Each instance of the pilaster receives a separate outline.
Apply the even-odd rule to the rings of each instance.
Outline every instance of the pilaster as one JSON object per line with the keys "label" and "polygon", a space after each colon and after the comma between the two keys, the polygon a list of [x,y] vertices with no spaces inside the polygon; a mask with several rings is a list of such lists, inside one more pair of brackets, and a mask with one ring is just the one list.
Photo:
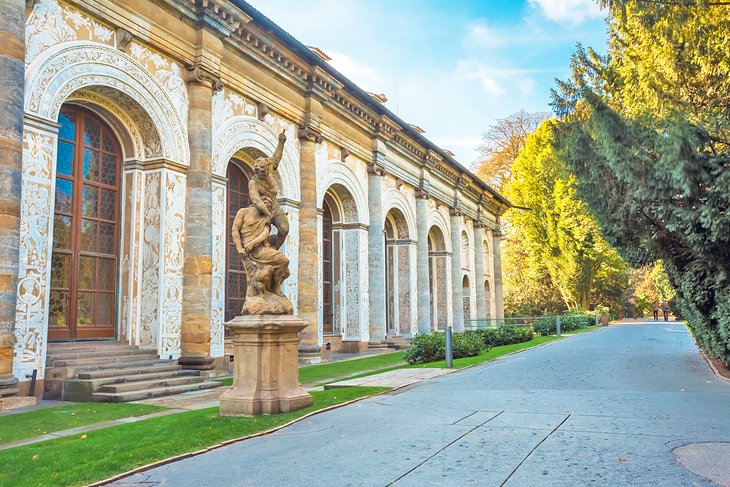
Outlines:
{"label": "pilaster", "polygon": [[213,359],[210,354],[212,287],[212,106],[213,87],[219,83],[213,74],[204,70],[201,66],[195,66],[190,68],[189,98],[188,135],[190,147],[190,165],[188,169],[185,208],[185,247],[183,271],[183,285],[181,351],[180,364],[187,368],[206,370],[213,368]]}
{"label": "pilaster", "polygon": [[483,244],[484,235],[483,234],[483,225],[476,221],[474,225],[475,259],[475,281],[477,318],[480,321],[487,319],[486,298],[484,282],[485,282]]}
{"label": "pilaster", "polygon": [[464,330],[463,295],[461,273],[462,264],[461,255],[461,240],[460,235],[462,216],[454,207],[450,211],[450,219],[452,250],[451,261],[451,284],[453,327],[455,332],[460,332]]}
{"label": "pilaster", "polygon": [[383,184],[382,179],[383,174],[382,163],[384,159],[383,144],[376,142],[376,146],[373,152],[373,159],[368,167],[368,197],[369,211],[368,246],[369,264],[368,268],[369,282],[369,339],[370,346],[381,346],[385,342],[386,330],[385,270],[385,256],[383,222],[382,188]]}
{"label": "pilaster", "polygon": [[[493,231],[493,257],[494,261],[493,265],[494,273],[495,310],[496,319],[504,319],[504,314],[503,290],[501,264],[501,252],[500,248],[501,244],[501,234],[498,229]],[[499,219],[496,223],[499,229]]]}
{"label": "pilaster", "polygon": [[416,271],[418,286],[416,287],[417,291],[417,318],[418,326],[417,330],[419,334],[430,334],[432,329],[431,324],[431,291],[429,283],[428,219],[428,194],[423,190],[418,190],[416,200],[416,221],[417,233],[416,256]]}
{"label": "pilaster", "polygon": [[17,380],[13,374],[13,348],[15,344],[16,301],[18,290],[18,279],[21,201],[21,173],[22,169],[25,39],[25,0],[4,0],[0,2],[3,11],[0,22],[0,71],[3,75],[3,87],[0,91],[0,397],[15,395]]}

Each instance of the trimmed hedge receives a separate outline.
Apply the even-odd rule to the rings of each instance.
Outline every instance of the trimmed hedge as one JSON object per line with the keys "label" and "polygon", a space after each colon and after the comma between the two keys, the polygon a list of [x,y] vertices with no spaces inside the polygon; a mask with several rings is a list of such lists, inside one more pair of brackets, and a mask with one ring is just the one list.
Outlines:
{"label": "trimmed hedge", "polygon": [[[588,327],[595,323],[595,316],[591,314],[579,312],[566,312],[561,317],[561,332],[568,332]],[[539,318],[533,325],[534,332],[543,336],[557,334],[556,325],[557,317],[553,316]]]}
{"label": "trimmed hedge", "polygon": [[[476,356],[496,346],[506,345],[530,341],[534,336],[531,328],[526,328],[510,326],[503,326],[497,329],[469,331],[462,333],[453,333],[452,338],[453,359]],[[445,360],[445,333],[433,333],[428,335],[416,335],[412,340],[409,348],[405,351],[404,360],[410,364],[420,364]]]}

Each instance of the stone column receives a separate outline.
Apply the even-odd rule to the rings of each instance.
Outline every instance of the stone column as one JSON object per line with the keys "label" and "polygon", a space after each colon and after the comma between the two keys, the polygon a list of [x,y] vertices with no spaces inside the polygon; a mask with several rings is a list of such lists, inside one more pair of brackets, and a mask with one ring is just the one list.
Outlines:
{"label": "stone column", "polygon": [[212,294],[212,104],[213,82],[210,76],[203,73],[197,67],[193,72],[195,76],[189,85],[189,102],[188,133],[190,149],[190,164],[187,174],[185,213],[185,235],[183,281],[181,348],[180,366],[191,369],[208,370],[214,368],[213,359],[210,354],[211,302]]}
{"label": "stone column", "polygon": [[16,300],[19,259],[19,223],[20,219],[23,122],[25,38],[25,0],[0,0],[0,9],[3,13],[0,17],[0,92],[0,398],[17,394],[17,378],[12,374],[14,338],[14,327],[16,319]]}
{"label": "stone column", "polygon": [[486,298],[484,282],[485,281],[484,274],[483,241],[483,226],[477,220],[474,224],[475,258],[475,280],[477,320],[486,320],[487,315],[486,302]]}
{"label": "stone column", "polygon": [[317,141],[320,136],[310,128],[299,129],[300,149],[300,191],[301,197],[299,215],[298,301],[298,308],[299,318],[307,322],[306,328],[300,333],[299,354],[299,363],[319,363],[321,348],[319,342],[319,295],[318,290],[319,268],[317,217],[316,168],[315,154]]}
{"label": "stone column", "polygon": [[417,192],[416,207],[417,243],[416,258],[417,284],[417,308],[418,330],[419,334],[431,334],[431,295],[429,269],[428,232],[428,196],[424,191]]}
{"label": "stone column", "polygon": [[382,152],[374,151],[373,156],[374,161],[368,168],[368,197],[369,213],[368,248],[369,264],[368,268],[369,280],[369,324],[369,347],[385,347],[386,323],[385,270],[385,259],[382,200],[382,170],[374,163],[383,157]]}
{"label": "stone column", "polygon": [[461,246],[461,242],[460,233],[462,218],[459,212],[452,208],[450,211],[450,215],[452,251],[451,261],[452,291],[453,328],[455,332],[460,332],[464,330],[463,295],[461,273],[462,275]]}
{"label": "stone column", "polygon": [[[496,317],[498,319],[504,319],[503,287],[502,285],[501,258],[500,244],[501,234],[498,229],[493,231],[493,256],[494,262],[493,266],[494,272],[495,311]],[[499,219],[496,224],[499,225]]]}

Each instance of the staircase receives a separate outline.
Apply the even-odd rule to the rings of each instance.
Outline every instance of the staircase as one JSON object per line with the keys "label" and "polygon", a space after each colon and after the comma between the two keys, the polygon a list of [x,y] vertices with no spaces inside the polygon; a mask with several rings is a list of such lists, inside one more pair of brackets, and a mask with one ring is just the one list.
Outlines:
{"label": "staircase", "polygon": [[406,349],[410,346],[410,341],[402,336],[393,334],[387,334],[386,339],[387,347],[397,350]]}
{"label": "staircase", "polygon": [[215,381],[208,381],[206,376],[195,370],[183,370],[176,361],[159,359],[156,352],[140,349],[122,342],[109,341],[49,343],[44,384],[44,398],[81,402],[127,402],[218,387],[222,383]]}

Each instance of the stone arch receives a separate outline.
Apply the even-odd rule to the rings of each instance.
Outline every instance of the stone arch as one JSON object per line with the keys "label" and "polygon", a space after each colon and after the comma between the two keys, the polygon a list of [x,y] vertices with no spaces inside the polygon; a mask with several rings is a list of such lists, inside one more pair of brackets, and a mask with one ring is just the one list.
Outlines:
{"label": "stone arch", "polygon": [[[394,188],[387,189],[383,196],[383,214],[387,217],[393,209],[397,210],[402,216],[402,222],[405,226],[404,230],[408,237],[405,238],[413,238],[416,234],[415,214],[411,205],[405,195],[400,191]],[[397,232],[401,233],[401,228],[399,228]]]}
{"label": "stone arch", "polygon": [[190,157],[186,126],[169,95],[153,75],[131,57],[107,45],[82,41],[73,41],[59,44],[47,49],[34,60],[26,71],[24,108],[26,113],[50,121],[56,121],[62,104],[74,93],[80,90],[101,93],[101,97],[95,104],[103,106],[102,97],[107,100],[107,110],[125,114],[138,126],[137,134],[143,138],[143,158],[162,158],[185,165],[189,164]]}
{"label": "stone arch", "polygon": [[437,227],[444,242],[443,250],[451,254],[452,250],[451,238],[448,238],[449,234],[450,224],[441,212],[434,210],[429,213],[428,217],[429,237],[434,227]]}
{"label": "stone arch", "polygon": [[[369,221],[369,215],[367,199],[367,192],[358,178],[353,171],[340,161],[328,161],[317,175],[317,207],[322,209],[322,204],[325,196],[328,192],[336,194],[340,199],[342,203],[346,203],[352,205],[342,209],[350,211],[350,215],[345,215],[345,223],[359,223],[367,225]],[[356,213],[356,219],[352,221],[352,215],[353,209]]]}
{"label": "stone arch", "polygon": [[[224,177],[228,163],[233,156],[243,150],[253,159],[263,155],[268,156],[272,155],[278,145],[278,134],[268,125],[255,118],[246,116],[237,116],[229,119],[220,126],[213,135],[213,157],[212,170],[214,175]],[[281,196],[300,202],[300,190],[298,172],[298,158],[296,152],[293,148],[293,141],[289,141],[285,144],[281,162],[278,169],[281,179]]]}
{"label": "stone arch", "polygon": [[492,265],[491,246],[489,242],[489,239],[485,238],[482,242],[483,271],[485,276],[491,276],[492,270],[491,272]]}
{"label": "stone arch", "polygon": [[450,295],[450,283],[449,260],[447,247],[451,239],[446,239],[446,234],[438,221],[429,226],[428,239],[429,263],[429,286],[431,290],[431,318],[432,329],[437,330],[444,330],[449,321]]}
{"label": "stone arch", "polygon": [[404,214],[398,207],[394,206],[387,211],[385,216],[386,224],[389,223],[393,232],[391,235],[387,235],[387,238],[392,239],[411,239],[412,231]]}
{"label": "stone arch", "polygon": [[471,288],[469,276],[468,274],[464,274],[462,278],[462,282],[461,284],[462,288],[463,306],[463,312],[464,322],[467,327],[470,325],[471,317]]}
{"label": "stone arch", "polygon": [[468,233],[465,229],[462,229],[460,236],[461,252],[461,256],[462,268],[467,269],[471,269],[471,251],[470,253],[471,245],[470,239]]}
{"label": "stone arch", "polygon": [[414,269],[412,263],[415,259],[415,243],[411,240],[407,221],[405,216],[398,206],[393,206],[386,214],[384,227],[385,231],[385,250],[386,308],[387,332],[402,335],[411,335],[414,318],[412,311],[415,306],[413,301],[415,285]]}

